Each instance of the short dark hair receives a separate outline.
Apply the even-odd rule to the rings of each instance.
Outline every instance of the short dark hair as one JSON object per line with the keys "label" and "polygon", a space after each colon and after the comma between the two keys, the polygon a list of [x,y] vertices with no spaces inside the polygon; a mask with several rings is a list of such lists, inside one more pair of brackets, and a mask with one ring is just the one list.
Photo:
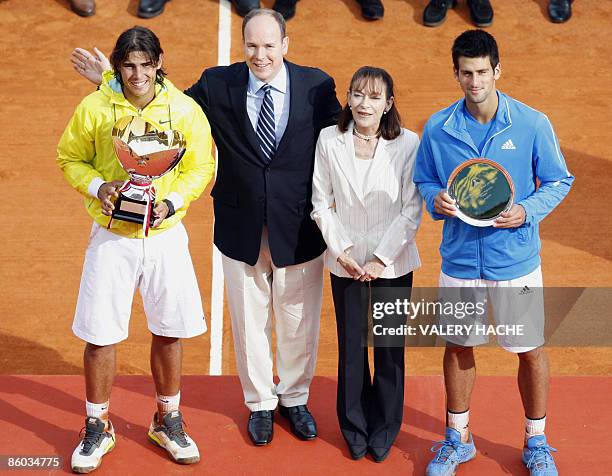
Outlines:
{"label": "short dark hair", "polygon": [[284,17],[278,12],[272,9],[260,8],[250,10],[247,14],[243,19],[242,26],[242,37],[244,40],[244,34],[247,23],[252,19],[257,16],[264,15],[272,17],[277,23],[279,27],[281,34],[281,39],[286,37],[286,23]]}
{"label": "short dark hair", "polygon": [[460,57],[473,58],[488,57],[490,61],[492,68],[495,69],[499,63],[499,54],[497,42],[493,36],[484,30],[475,29],[465,31],[456,38],[453,44],[452,51],[452,56],[454,68],[458,70],[458,62]]}
{"label": "short dark hair", "polygon": [[[140,26],[136,26],[123,32],[118,38],[110,57],[110,62],[113,68],[115,75],[119,82],[122,82],[119,70],[122,64],[132,52],[141,52],[145,54],[151,63],[155,64],[159,63],[160,58],[163,53],[158,37],[148,28]],[[156,77],[156,82],[162,84],[166,73],[163,67],[157,70]]]}
{"label": "short dark hair", "polygon": [[[355,72],[350,82],[349,92],[367,85],[372,86],[376,80],[380,80],[384,85],[387,99],[394,96],[393,80],[389,73],[381,68],[369,66],[363,66]],[[380,135],[387,140],[392,140],[398,137],[401,132],[401,118],[397,109],[394,101],[390,109],[382,116],[379,127]],[[348,104],[346,104],[340,114],[338,122],[338,129],[342,132],[346,132],[353,117]]]}

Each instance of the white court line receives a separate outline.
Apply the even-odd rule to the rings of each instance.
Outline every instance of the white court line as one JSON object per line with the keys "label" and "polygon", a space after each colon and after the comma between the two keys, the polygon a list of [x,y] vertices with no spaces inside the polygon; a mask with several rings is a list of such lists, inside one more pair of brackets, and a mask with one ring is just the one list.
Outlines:
{"label": "white court line", "polygon": [[[212,264],[211,318],[210,319],[211,324],[210,335],[210,360],[209,375],[222,375],[223,320],[224,280],[221,258],[221,255],[217,247],[213,245]],[[217,65],[230,65],[231,36],[231,5],[230,0],[219,0],[218,56]],[[217,153],[216,168],[218,164],[218,151]]]}

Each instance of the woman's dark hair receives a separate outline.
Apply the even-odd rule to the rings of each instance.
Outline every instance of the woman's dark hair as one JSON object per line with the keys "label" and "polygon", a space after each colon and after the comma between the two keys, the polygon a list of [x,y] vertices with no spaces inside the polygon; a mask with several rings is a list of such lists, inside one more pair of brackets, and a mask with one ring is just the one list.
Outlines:
{"label": "woman's dark hair", "polygon": [[499,53],[497,44],[495,38],[490,34],[483,30],[475,29],[473,30],[468,30],[459,35],[455,40],[452,49],[452,57],[455,70],[459,69],[458,61],[460,57],[473,58],[484,58],[488,57],[492,68],[495,69],[499,62]]}
{"label": "woman's dark hair", "polygon": [[[110,57],[110,62],[115,73],[115,77],[121,82],[120,68],[122,64],[132,52],[140,52],[144,53],[152,64],[158,64],[163,51],[158,38],[152,31],[145,27],[140,26],[136,26],[123,32],[118,38]],[[166,73],[163,67],[157,70],[156,77],[156,82],[162,84]]]}
{"label": "woman's dark hair", "polygon": [[[368,87],[373,91],[377,80],[381,81],[387,91],[380,91],[388,99],[394,96],[393,81],[390,75],[384,69],[368,66],[363,66],[355,72],[350,82],[349,91],[362,90]],[[380,135],[387,140],[392,140],[399,136],[401,132],[401,118],[397,109],[394,101],[390,109],[381,118],[379,129]],[[352,113],[347,103],[340,113],[338,124],[338,129],[342,132],[346,132],[353,118]]]}

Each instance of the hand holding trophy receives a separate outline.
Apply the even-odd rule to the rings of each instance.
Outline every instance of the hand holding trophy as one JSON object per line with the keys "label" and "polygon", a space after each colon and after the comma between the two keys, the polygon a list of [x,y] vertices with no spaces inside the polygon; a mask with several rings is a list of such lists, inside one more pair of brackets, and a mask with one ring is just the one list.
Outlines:
{"label": "hand holding trophy", "polygon": [[116,156],[122,167],[129,174],[130,179],[125,181],[120,188],[108,226],[110,228],[113,218],[143,225],[144,236],[148,236],[148,231],[156,219],[153,210],[155,206],[155,190],[152,181],[171,171],[180,161],[186,149],[186,143],[184,137],[179,131],[169,130],[160,131],[153,125],[136,116],[127,116],[118,120],[112,130],[112,138]]}
{"label": "hand holding trophy", "polygon": [[504,213],[511,209],[514,203],[514,186],[511,176],[500,164],[485,158],[474,158],[459,165],[451,174],[447,187],[449,197],[453,200],[456,211],[455,216],[468,224],[479,227],[494,226],[495,221]]}

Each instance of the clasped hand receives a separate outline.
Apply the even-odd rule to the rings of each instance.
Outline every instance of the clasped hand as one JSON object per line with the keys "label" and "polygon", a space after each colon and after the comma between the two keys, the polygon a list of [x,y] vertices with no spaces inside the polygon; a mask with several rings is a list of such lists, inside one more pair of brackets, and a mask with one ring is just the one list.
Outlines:
{"label": "clasped hand", "polygon": [[358,280],[364,282],[368,282],[376,279],[381,275],[385,268],[385,265],[376,256],[373,260],[369,261],[362,267],[352,258],[347,253],[343,253],[338,257],[338,261],[345,270],[354,280]]}

